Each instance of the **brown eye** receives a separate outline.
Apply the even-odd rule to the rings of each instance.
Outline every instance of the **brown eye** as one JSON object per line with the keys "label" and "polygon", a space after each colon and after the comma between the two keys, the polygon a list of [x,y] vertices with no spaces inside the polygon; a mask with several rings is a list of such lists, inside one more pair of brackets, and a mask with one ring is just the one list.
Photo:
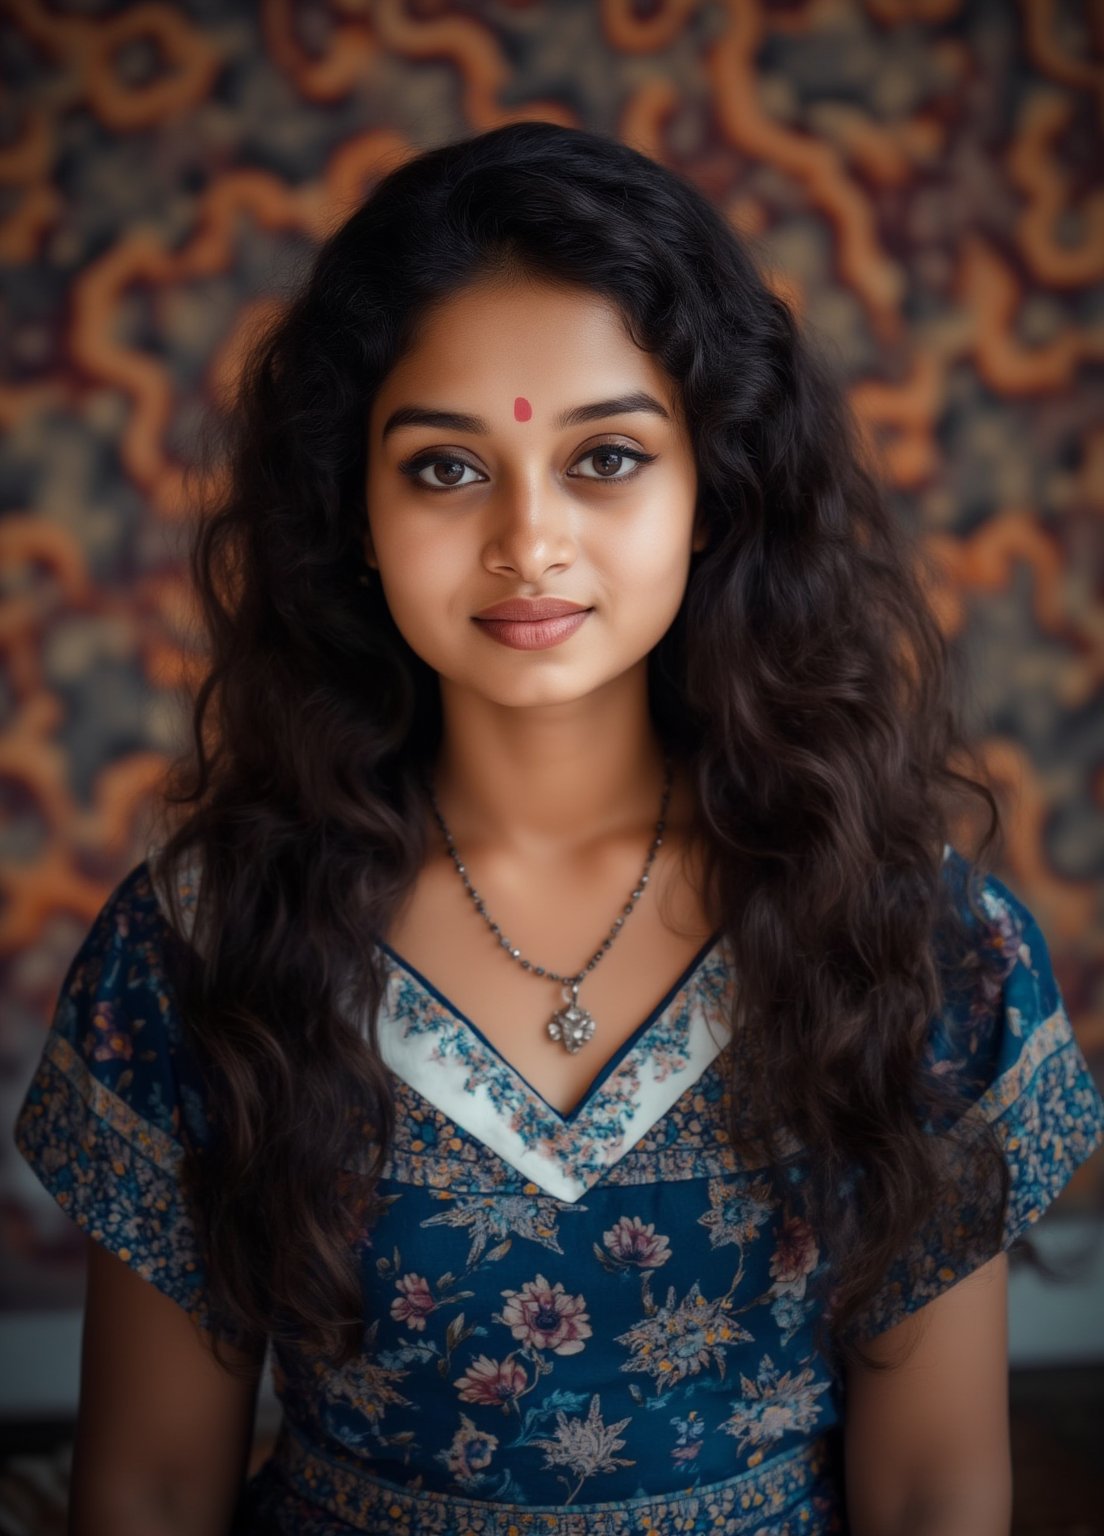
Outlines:
{"label": "brown eye", "polygon": [[[425,489],[446,491],[450,489],[472,484],[477,481],[461,481],[464,470],[471,470],[473,474],[478,474],[467,461],[449,457],[428,455],[399,464],[400,471],[417,485]],[[421,473],[428,469],[433,471],[433,483]]]}
{"label": "brown eye", "polygon": [[[634,478],[644,465],[655,459],[656,455],[643,453],[616,443],[606,443],[588,451],[578,462],[594,460],[599,469],[598,474],[586,474],[578,477],[621,483]],[[633,461],[634,467],[627,473],[618,473],[626,460]]]}

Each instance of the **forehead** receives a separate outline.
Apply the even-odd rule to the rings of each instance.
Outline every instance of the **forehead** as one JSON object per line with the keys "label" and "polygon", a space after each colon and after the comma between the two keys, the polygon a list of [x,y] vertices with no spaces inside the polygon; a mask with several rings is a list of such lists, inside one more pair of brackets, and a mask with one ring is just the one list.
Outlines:
{"label": "forehead", "polygon": [[635,344],[614,301],[585,289],[527,279],[476,283],[432,307],[420,320],[413,343],[380,386],[372,407],[372,426],[377,432],[386,412],[409,399],[455,407],[470,406],[476,394],[488,408],[497,405],[516,421],[529,419],[515,403],[523,399],[537,418],[583,400],[626,393],[629,388],[645,388],[673,407],[674,388],[660,362]]}

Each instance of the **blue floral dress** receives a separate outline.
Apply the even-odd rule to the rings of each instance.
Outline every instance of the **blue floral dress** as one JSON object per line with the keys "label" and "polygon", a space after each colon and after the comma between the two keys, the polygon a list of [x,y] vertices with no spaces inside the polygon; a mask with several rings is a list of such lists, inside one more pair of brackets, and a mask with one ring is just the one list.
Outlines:
{"label": "blue floral dress", "polygon": [[[302,1348],[274,1348],[271,1366],[284,1414],[273,1454],[241,1491],[234,1532],[332,1536],[352,1531],[450,1536],[697,1536],[719,1532],[777,1536],[845,1531],[842,1386],[813,1347],[811,1283],[824,1266],[816,1235],[794,1207],[777,1203],[762,1169],[735,1162],[722,1123],[733,1045],[725,1019],[733,975],[723,936],[714,935],[566,1116],[551,1107],[424,975],[383,944],[388,980],[379,1038],[394,1087],[398,1131],[385,1170],[386,1215],[359,1243],[366,1322],[362,1351],[340,1371]],[[73,961],[15,1130],[18,1149],[59,1204],[85,1231],[208,1326],[205,1273],[178,1175],[186,1144],[206,1135],[202,1081],[169,992],[163,966],[164,917],[152,851],[113,891]],[[1002,982],[957,1005],[932,1024],[930,1057],[972,1082],[974,1110],[997,1126],[1014,1181],[1002,1248],[1032,1224],[1104,1138],[1104,1104],[1074,1037],[1038,926],[1005,884],[988,876],[982,894],[1004,962]],[[900,1258],[868,1312],[866,1335],[886,1330],[994,1255],[971,1246],[969,1209],[947,1211],[945,1230]],[[960,881],[967,864],[948,844],[943,870]]]}

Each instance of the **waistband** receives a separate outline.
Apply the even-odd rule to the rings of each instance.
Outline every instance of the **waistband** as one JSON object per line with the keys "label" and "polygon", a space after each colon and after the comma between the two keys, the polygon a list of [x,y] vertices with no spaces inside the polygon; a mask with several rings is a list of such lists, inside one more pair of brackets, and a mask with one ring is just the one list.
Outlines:
{"label": "waistband", "polygon": [[339,1536],[350,1531],[403,1536],[569,1536],[706,1536],[831,1536],[846,1533],[840,1494],[842,1467],[838,1437],[834,1430],[722,1482],[626,1500],[565,1506],[539,1505],[480,1500],[441,1491],[408,1488],[371,1472],[361,1463],[315,1452],[285,1418],[270,1457],[253,1480],[265,1486],[264,1506],[278,1519],[280,1496],[291,1496],[286,1513],[294,1522],[286,1528],[311,1536]]}

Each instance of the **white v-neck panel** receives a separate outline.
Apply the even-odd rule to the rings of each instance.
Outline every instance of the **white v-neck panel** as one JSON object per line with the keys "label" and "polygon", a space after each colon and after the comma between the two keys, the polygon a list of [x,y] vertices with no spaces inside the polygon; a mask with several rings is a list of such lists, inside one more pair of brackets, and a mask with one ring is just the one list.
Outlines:
{"label": "white v-neck panel", "polygon": [[389,973],[377,1023],[380,1052],[390,1070],[413,1090],[544,1192],[568,1203],[575,1203],[658,1122],[701,1076],[728,1042],[733,975],[723,934],[699,959],[659,1012],[645,1025],[624,1055],[567,1117],[560,1114],[470,1023],[398,956],[382,952]]}

